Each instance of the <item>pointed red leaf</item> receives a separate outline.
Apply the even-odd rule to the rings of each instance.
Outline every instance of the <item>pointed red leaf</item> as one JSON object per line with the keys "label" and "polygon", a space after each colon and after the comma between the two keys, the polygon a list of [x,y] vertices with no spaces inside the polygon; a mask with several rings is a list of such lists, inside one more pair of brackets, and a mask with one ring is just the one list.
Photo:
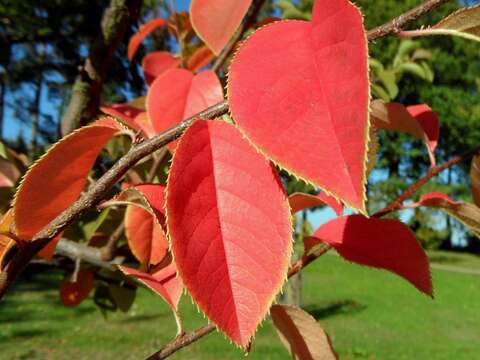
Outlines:
{"label": "pointed red leaf", "polygon": [[183,135],[175,152],[167,184],[167,221],[173,254],[181,277],[194,300],[209,318],[238,345],[246,347],[258,325],[265,316],[270,305],[285,279],[292,247],[290,214],[286,196],[274,168],[250,146],[234,126],[222,121],[208,121],[198,120]]}
{"label": "pointed red leaf", "polygon": [[[223,90],[219,80],[215,73],[209,70],[196,75],[187,70],[181,69],[174,69],[166,72],[155,80],[151,85],[147,95],[147,110],[155,130],[158,134],[168,129],[183,120],[223,100]],[[175,146],[170,146],[171,150]]]}
{"label": "pointed red leaf", "polygon": [[97,121],[90,125],[79,129],[67,136],[51,147],[45,155],[31,167],[25,175],[15,197],[14,204],[14,219],[17,235],[24,240],[30,239],[78,198],[85,185],[87,176],[103,146],[121,129],[116,121],[111,118],[106,118]]}
{"label": "pointed red leaf", "polygon": [[350,261],[360,264],[388,270],[404,278],[421,291],[431,296],[433,292],[428,258],[424,251],[409,228],[398,220],[393,220],[370,218],[359,215],[352,215],[335,219],[323,225],[315,232],[314,237],[334,247],[341,256]]}
{"label": "pointed red leaf", "polygon": [[128,45],[128,59],[131,61],[133,58],[141,43],[148,35],[159,27],[166,25],[166,20],[159,18],[148,21],[140,27],[140,28],[131,38]]}
{"label": "pointed red leaf", "polygon": [[178,315],[178,306],[183,290],[183,285],[179,275],[177,277],[175,265],[172,263],[167,266],[158,270],[154,270],[150,273],[146,273],[124,266],[119,266],[119,268],[124,274],[136,278],[164,299],[172,309],[177,320],[177,324],[180,327]]}
{"label": "pointed red leaf", "polygon": [[374,100],[371,105],[371,109],[372,121],[377,128],[393,131],[399,131],[407,133],[416,138],[424,141],[429,155],[432,166],[436,164],[434,152],[438,143],[439,135],[439,123],[438,116],[433,112],[429,106],[425,104],[415,105],[407,107],[399,103],[385,103],[380,100]]}
{"label": "pointed red leaf", "polygon": [[53,257],[57,246],[63,235],[63,231],[56,236],[56,237],[49,241],[49,243],[41,250],[37,253],[37,256],[47,260],[51,260]]}
{"label": "pointed red leaf", "polygon": [[299,308],[289,305],[273,305],[271,309],[271,314],[273,322],[282,341],[295,359],[302,360],[336,360],[337,358],[328,335],[311,315]]}
{"label": "pointed red leaf", "polygon": [[159,51],[150,53],[143,58],[142,63],[142,67],[144,72],[145,80],[149,86],[155,79],[166,71],[170,69],[175,68],[181,64],[181,59],[174,56],[168,52],[164,51]]}
{"label": "pointed red leaf", "polygon": [[214,55],[211,50],[207,47],[205,46],[201,46],[203,47],[198,48],[190,57],[187,63],[187,69],[188,69],[194,72],[198,71],[207,65],[213,60],[214,56]]}
{"label": "pointed red leaf", "polygon": [[216,55],[218,55],[234,34],[248,10],[253,0],[192,0],[190,7],[191,21],[194,28],[199,37],[209,46]]}
{"label": "pointed red leaf", "polygon": [[301,211],[308,208],[320,206],[328,206],[332,208],[339,217],[343,214],[343,205],[334,198],[335,197],[330,196],[323,192],[317,195],[313,195],[305,193],[297,192],[289,196],[289,201],[291,209],[292,215],[299,211]]}
{"label": "pointed red leaf", "polygon": [[231,112],[235,121],[253,143],[272,160],[292,173],[323,189],[351,207],[365,212],[366,157],[369,122],[369,92],[367,43],[361,12],[347,0],[315,1],[312,22],[298,21],[280,21],[262,28],[249,37],[240,48],[232,62],[229,74],[228,95]]}

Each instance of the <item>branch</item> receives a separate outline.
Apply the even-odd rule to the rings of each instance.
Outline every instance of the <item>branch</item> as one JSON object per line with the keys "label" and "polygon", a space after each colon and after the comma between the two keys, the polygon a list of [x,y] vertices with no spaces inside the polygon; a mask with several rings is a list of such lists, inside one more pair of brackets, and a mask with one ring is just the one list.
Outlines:
{"label": "branch", "polygon": [[434,10],[450,1],[451,0],[429,0],[412,9],[392,20],[367,32],[368,40],[371,41],[390,35],[395,35],[402,31],[405,26],[409,23],[428,13],[432,12]]}
{"label": "branch", "polygon": [[403,208],[403,202],[408,199],[419,189],[423,186],[430,180],[441,172],[462,162],[467,160],[480,153],[480,146],[475,148],[455,157],[441,165],[438,165],[430,169],[427,174],[420,178],[391,203],[373,215],[371,216],[380,218],[394,211],[399,210]]}
{"label": "branch", "polygon": [[72,94],[68,107],[62,121],[61,128],[64,136],[79,127],[88,123],[98,112],[102,87],[112,63],[113,56],[124,36],[130,20],[138,15],[142,4],[142,0],[111,0],[109,6],[105,11],[102,17],[101,26],[99,33],[91,46],[89,54],[74,83]]}

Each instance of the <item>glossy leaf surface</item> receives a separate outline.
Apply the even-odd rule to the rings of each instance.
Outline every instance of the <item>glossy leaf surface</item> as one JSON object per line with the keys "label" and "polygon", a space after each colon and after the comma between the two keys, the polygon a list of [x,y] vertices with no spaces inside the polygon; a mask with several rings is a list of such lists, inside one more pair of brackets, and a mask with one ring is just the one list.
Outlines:
{"label": "glossy leaf surface", "polygon": [[189,293],[200,308],[220,329],[236,343],[243,347],[247,346],[258,325],[266,315],[270,305],[286,277],[292,247],[290,213],[286,196],[275,170],[261,155],[257,153],[234,126],[221,121],[207,121],[199,120],[188,129],[180,141],[174,156],[167,184],[167,221],[173,254],[180,274]]}
{"label": "glossy leaf surface", "polygon": [[365,212],[366,159],[369,122],[369,87],[367,57],[367,44],[362,15],[356,7],[346,0],[315,1],[312,22],[300,21],[282,21],[263,27],[246,40],[237,53],[230,68],[228,90],[230,109],[234,119],[250,140],[265,154],[282,167],[333,195],[352,208]]}

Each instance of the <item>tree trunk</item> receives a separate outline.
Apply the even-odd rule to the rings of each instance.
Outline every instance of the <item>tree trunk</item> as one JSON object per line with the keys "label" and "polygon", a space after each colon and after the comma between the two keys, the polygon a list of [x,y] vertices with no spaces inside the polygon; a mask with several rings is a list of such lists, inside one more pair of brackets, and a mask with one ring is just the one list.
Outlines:
{"label": "tree trunk", "polygon": [[101,23],[101,28],[98,35],[91,46],[88,57],[82,67],[73,87],[72,95],[61,125],[62,135],[66,135],[75,129],[86,124],[94,118],[98,112],[102,87],[111,66],[113,56],[118,47],[123,39],[126,30],[130,20],[137,18],[142,4],[142,0],[111,0],[109,6],[104,12]]}
{"label": "tree trunk", "polygon": [[40,120],[41,112],[41,101],[43,82],[43,74],[40,70],[36,83],[36,90],[34,102],[32,112],[31,137],[30,150],[30,159],[33,160],[37,151],[38,129]]}
{"label": "tree trunk", "polygon": [[6,87],[5,82],[2,78],[0,81],[0,140],[3,140],[3,129],[4,111],[4,102],[6,90]]}

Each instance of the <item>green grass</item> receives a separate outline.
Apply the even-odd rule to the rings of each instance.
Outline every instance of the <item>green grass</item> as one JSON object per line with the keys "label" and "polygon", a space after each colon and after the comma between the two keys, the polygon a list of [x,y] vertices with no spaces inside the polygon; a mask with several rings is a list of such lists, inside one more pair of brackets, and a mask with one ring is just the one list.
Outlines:
{"label": "green grass", "polygon": [[[348,264],[334,256],[325,256],[305,270],[303,278],[304,289],[303,296],[304,308],[314,315],[331,336],[335,347],[342,359],[475,359],[480,352],[480,276],[433,270],[435,300],[429,299],[404,281],[388,273]],[[105,321],[90,299],[75,309],[61,307],[58,298],[58,286],[62,274],[40,273],[19,283],[0,305],[0,359],[143,359],[174,336],[175,328],[173,317],[161,299],[144,289],[139,290],[136,303],[128,314],[115,313]],[[214,333],[176,354],[173,359],[244,359],[243,354],[219,334]],[[289,359],[269,321],[266,321],[257,333],[250,359]],[[435,253],[431,257],[442,263],[454,262],[454,266],[480,269],[480,260],[474,256],[453,255],[446,253]],[[185,295],[180,307],[186,327],[192,329],[206,323]]]}

